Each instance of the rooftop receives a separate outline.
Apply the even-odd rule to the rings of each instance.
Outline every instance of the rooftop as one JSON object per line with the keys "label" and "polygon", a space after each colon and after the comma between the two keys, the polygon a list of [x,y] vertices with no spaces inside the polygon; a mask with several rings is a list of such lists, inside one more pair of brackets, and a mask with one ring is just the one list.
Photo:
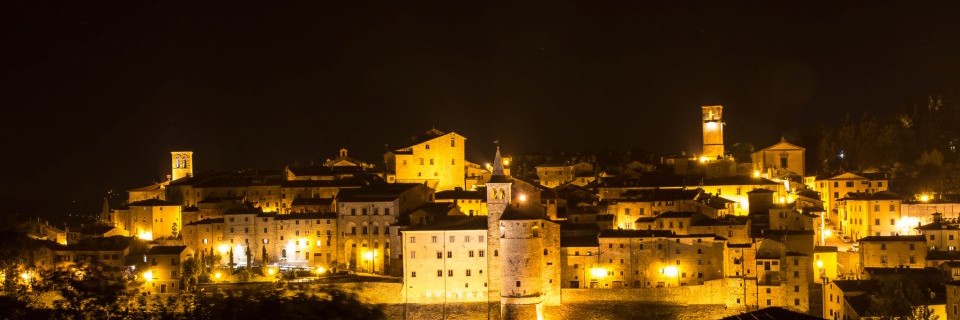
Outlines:
{"label": "rooftop", "polygon": [[513,206],[511,205],[506,208],[500,218],[500,220],[529,220],[548,219],[545,211],[538,206],[531,205],[525,206]]}
{"label": "rooftop", "polygon": [[173,203],[158,199],[146,199],[148,200],[143,200],[130,203],[126,206],[140,206],[144,207],[157,206],[178,206],[178,204]]}
{"label": "rooftop", "polygon": [[304,213],[296,213],[282,214],[276,215],[275,220],[303,220],[326,219],[337,219],[337,213],[333,212],[306,212]]}
{"label": "rooftop", "polygon": [[424,185],[417,183],[396,183],[392,184],[384,184],[370,185],[355,189],[345,189],[340,191],[337,195],[337,202],[387,202],[396,200],[404,193],[411,189]]}
{"label": "rooftop", "polygon": [[147,251],[145,255],[180,255],[183,251],[187,249],[187,246],[154,246]]}
{"label": "rooftop", "polygon": [[926,240],[923,235],[896,235],[894,236],[870,236],[862,238],[858,241],[863,242],[874,242],[897,241],[904,241],[925,242]]}
{"label": "rooftop", "polygon": [[822,320],[823,318],[812,316],[806,314],[793,311],[779,307],[768,307],[762,309],[722,318],[722,320],[788,320],[786,319],[795,320],[812,320],[817,319]]}
{"label": "rooftop", "polygon": [[462,230],[487,230],[487,217],[483,216],[448,216],[442,219],[422,225],[417,225],[404,230],[404,232],[417,231],[439,231]]}

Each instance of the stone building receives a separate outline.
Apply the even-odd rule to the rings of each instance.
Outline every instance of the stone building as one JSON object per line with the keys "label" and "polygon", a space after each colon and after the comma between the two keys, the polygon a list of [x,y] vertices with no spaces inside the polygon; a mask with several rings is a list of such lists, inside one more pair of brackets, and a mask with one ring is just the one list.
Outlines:
{"label": "stone building", "polygon": [[886,268],[891,267],[924,268],[927,250],[925,237],[921,235],[914,236],[870,236],[859,239],[860,247],[860,256],[861,268]]}
{"label": "stone building", "polygon": [[155,246],[146,251],[145,258],[146,265],[142,274],[144,281],[143,289],[146,294],[173,294],[180,293],[183,289],[183,263],[188,259],[193,258],[193,251],[186,246]]}
{"label": "stone building", "polygon": [[781,138],[779,142],[771,146],[756,151],[751,154],[752,163],[755,171],[761,173],[767,173],[767,177],[779,177],[787,175],[796,175],[802,177],[805,173],[805,148],[787,142],[785,138]]}
{"label": "stone building", "polygon": [[132,236],[147,240],[174,237],[178,236],[179,232],[183,225],[181,219],[181,206],[175,203],[157,199],[149,199],[130,203],[125,207],[113,211],[113,219],[114,226],[119,228],[124,231],[128,236]]}
{"label": "stone building", "polygon": [[412,139],[414,144],[388,152],[384,155],[387,166],[392,172],[387,178],[388,182],[424,184],[437,191],[450,190],[457,188],[465,189],[465,171],[466,165],[464,151],[466,138],[454,132],[445,133],[434,128]]}
{"label": "stone building", "polygon": [[[337,196],[337,204],[339,240],[341,247],[338,251],[337,261],[349,268],[376,273],[389,273],[391,262],[391,242],[397,244],[396,239],[390,235],[390,227],[399,223],[401,217],[409,214],[411,210],[427,202],[432,198],[433,190],[422,184],[412,183],[394,183],[344,190]],[[394,248],[399,254],[403,248]],[[398,254],[393,256],[399,258]]]}
{"label": "stone building", "polygon": [[857,192],[873,193],[888,190],[889,186],[889,179],[885,176],[881,174],[857,174],[849,172],[845,172],[841,174],[830,176],[808,176],[804,178],[804,183],[808,189],[818,192],[823,203],[824,208],[828,214],[827,219],[835,225],[839,224],[837,200],[846,197],[848,193]]}
{"label": "stone building", "polygon": [[915,219],[902,217],[900,213],[901,205],[901,197],[895,194],[887,191],[872,193],[861,193],[855,192],[847,193],[845,197],[836,200],[837,216],[837,222],[836,226],[843,235],[854,241],[867,236],[887,236],[911,234],[918,225],[919,221]]}

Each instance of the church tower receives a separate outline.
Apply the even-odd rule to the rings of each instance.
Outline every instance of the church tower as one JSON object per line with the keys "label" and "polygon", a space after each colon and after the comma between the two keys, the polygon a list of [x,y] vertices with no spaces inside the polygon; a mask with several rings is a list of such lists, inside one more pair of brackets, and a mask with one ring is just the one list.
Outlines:
{"label": "church tower", "polygon": [[488,268],[487,272],[488,278],[488,297],[499,297],[500,293],[502,273],[501,266],[501,249],[500,242],[501,238],[500,219],[503,214],[511,202],[512,196],[512,182],[509,176],[505,175],[500,151],[498,145],[493,164],[492,176],[486,184],[487,204],[488,213],[487,217],[488,223],[487,242]]}
{"label": "church tower", "polygon": [[703,144],[702,157],[706,158],[702,160],[716,160],[724,156],[723,130],[724,124],[722,120],[722,116],[723,106],[718,105],[714,106],[702,106],[703,128]]}
{"label": "church tower", "polygon": [[193,170],[192,151],[171,151],[172,162],[171,181],[174,181],[186,177],[193,177]]}

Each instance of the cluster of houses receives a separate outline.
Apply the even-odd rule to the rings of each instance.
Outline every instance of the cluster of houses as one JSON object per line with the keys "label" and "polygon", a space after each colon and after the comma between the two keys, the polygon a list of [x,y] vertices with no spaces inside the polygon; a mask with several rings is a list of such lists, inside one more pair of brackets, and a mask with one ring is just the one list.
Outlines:
{"label": "cluster of houses", "polygon": [[564,290],[633,290],[652,292],[680,287],[712,293],[708,296],[688,296],[682,304],[719,304],[744,310],[772,307],[833,319],[855,319],[869,315],[870,299],[887,279],[918,283],[932,309],[947,319],[958,319],[960,297],[955,280],[960,280],[960,201],[941,195],[898,195],[889,191],[890,179],[883,174],[846,172],[828,175],[806,175],[804,149],[783,140],[753,153],[751,163],[738,163],[723,150],[722,106],[703,106],[703,154],[666,157],[658,164],[630,164],[617,173],[599,172],[595,163],[575,161],[537,164],[534,175],[511,175],[512,158],[496,153],[491,164],[466,160],[464,136],[434,129],[414,138],[409,146],[385,154],[385,169],[350,157],[346,149],[322,164],[290,167],[274,171],[214,171],[194,174],[193,152],[173,152],[171,176],[165,181],[129,191],[125,203],[105,210],[101,223],[67,231],[37,222],[23,224],[29,235],[49,245],[30,262],[38,269],[62,269],[88,263],[143,279],[146,294],[175,294],[184,289],[182,265],[190,259],[199,259],[226,273],[239,268],[306,269],[327,272],[353,271],[402,278],[404,301],[415,303],[500,301],[507,318],[523,318],[541,312],[543,306],[564,303]]}

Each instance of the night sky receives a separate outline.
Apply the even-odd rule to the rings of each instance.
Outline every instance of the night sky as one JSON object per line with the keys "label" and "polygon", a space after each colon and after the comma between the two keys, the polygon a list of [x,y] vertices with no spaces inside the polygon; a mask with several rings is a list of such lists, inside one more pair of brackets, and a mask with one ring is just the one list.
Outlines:
{"label": "night sky", "polygon": [[468,138],[468,158],[490,157],[492,141],[499,138],[507,152],[641,147],[667,153],[699,150],[699,105],[725,104],[727,143],[747,141],[761,147],[789,134],[837,122],[847,114],[888,114],[925,103],[927,94],[942,94],[950,100],[960,96],[960,29],[954,4],[942,1],[930,6],[904,3],[823,2],[821,6],[760,6],[744,2],[612,4],[553,2],[521,6],[459,3],[372,4],[349,1],[310,1],[297,5],[266,7],[271,1],[246,4],[197,2],[146,4],[136,1],[16,1],[3,4],[0,100],[6,112],[0,126],[5,180],[0,186],[1,210],[55,216],[77,201],[83,209],[97,210],[106,189],[124,190],[160,179],[169,172],[169,150],[195,150],[196,171],[254,168],[281,169],[283,165],[333,157],[339,147],[348,147],[354,157],[380,163],[385,144],[400,148],[411,136],[433,127],[460,132]]}

